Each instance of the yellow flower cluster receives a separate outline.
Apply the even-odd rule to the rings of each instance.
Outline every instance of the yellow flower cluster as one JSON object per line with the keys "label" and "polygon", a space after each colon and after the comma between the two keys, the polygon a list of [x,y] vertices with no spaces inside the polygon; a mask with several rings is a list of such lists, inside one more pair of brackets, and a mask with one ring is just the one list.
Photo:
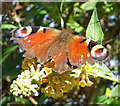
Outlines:
{"label": "yellow flower cluster", "polygon": [[57,73],[53,73],[51,68],[46,68],[46,70],[43,69],[46,74],[47,72],[47,76],[42,78],[42,80],[37,82],[39,83],[38,84],[40,85],[44,83],[48,83],[46,86],[41,88],[41,92],[44,93],[45,93],[46,96],[52,96],[53,98],[57,98],[63,96],[63,93],[67,92],[67,91],[72,89],[73,87],[73,83],[72,83],[74,79],[74,77],[69,75],[70,72],[66,72],[61,74]]}
{"label": "yellow flower cluster", "polygon": [[[54,67],[54,63],[55,64],[53,60],[46,62],[41,66],[39,63],[37,63],[36,59],[29,59],[25,58],[22,64],[22,68],[26,71],[26,70],[33,74],[30,75],[32,76],[29,76],[29,74],[26,75],[30,77],[27,77],[28,78],[32,79],[29,81],[31,81],[30,83],[34,82],[36,84],[41,87],[41,92],[43,93],[47,96],[52,96],[54,98],[58,98],[63,96],[63,93],[65,93],[73,88],[74,85],[78,85],[82,87],[86,87],[85,86],[89,87],[94,84],[90,81],[88,77],[89,74],[91,74],[95,76],[97,76],[97,75],[98,70],[96,73],[94,69],[98,67],[94,66],[90,66],[87,62],[85,65],[82,65],[77,69],[65,72],[61,74],[59,73],[53,72]],[[40,86],[43,84],[47,85],[44,87]],[[35,88],[34,92],[38,92],[37,89]],[[12,93],[14,93],[14,90],[12,90]],[[31,90],[29,93],[30,94]],[[25,87],[24,89],[26,89]],[[20,93],[19,95],[21,95]],[[25,77],[24,78],[25,80]],[[15,84],[14,85],[15,87]]]}
{"label": "yellow flower cluster", "polygon": [[36,69],[37,65],[36,62],[37,64],[37,60],[35,59],[31,59],[25,58],[23,62],[22,63],[22,67],[25,71],[26,70],[30,69],[31,66],[34,66]]}
{"label": "yellow flower cluster", "polygon": [[[81,86],[81,87],[85,87],[85,86],[89,87],[94,84],[93,83],[93,82],[89,80],[88,75],[92,75],[97,76],[98,70],[97,69],[98,67],[96,65],[90,66],[87,61],[85,65],[81,65],[78,69],[72,70],[74,71],[71,71],[76,73],[76,77],[77,75],[78,77],[75,84]],[[95,71],[96,68],[96,73]],[[94,70],[93,71],[93,69],[94,69]]]}

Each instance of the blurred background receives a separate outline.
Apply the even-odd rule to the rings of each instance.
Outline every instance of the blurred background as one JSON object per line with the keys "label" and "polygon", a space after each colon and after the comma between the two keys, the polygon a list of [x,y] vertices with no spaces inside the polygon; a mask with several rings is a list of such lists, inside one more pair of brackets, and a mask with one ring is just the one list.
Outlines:
{"label": "blurred background", "polygon": [[[2,58],[0,62],[2,63],[2,103],[4,104],[15,103],[16,97],[13,97],[10,93],[10,85],[14,79],[16,79],[17,75],[21,73],[22,72],[21,65],[22,62],[24,58],[22,56],[23,52],[19,47],[16,41],[10,41],[10,37],[11,37],[10,31],[15,28],[23,26],[36,26],[53,27],[58,29],[75,28],[75,34],[79,34],[80,35],[85,36],[87,26],[90,20],[92,12],[95,7],[97,8],[98,17],[100,21],[101,27],[103,31],[104,35],[103,40],[103,45],[110,51],[111,55],[110,60],[105,63],[109,68],[115,75],[118,78],[120,78],[120,62],[119,64],[120,58],[120,47],[119,49],[120,43],[120,22],[120,11],[119,6],[120,8],[120,3],[118,2],[62,2],[64,3],[58,2],[17,2],[13,1],[15,2],[2,2],[2,13],[0,16],[0,21],[2,21],[1,27],[2,31],[2,39],[0,42],[2,46]],[[94,82],[94,85],[90,87],[80,88],[75,88],[67,93],[65,93],[63,97],[58,99],[48,98],[44,99],[43,104],[98,104],[116,104],[120,103],[120,85],[115,82],[105,79],[99,78],[90,79]],[[23,104],[31,104],[32,106],[32,102],[27,98],[22,99],[18,98],[16,99]],[[32,97],[37,101],[39,101],[41,97],[42,93],[40,93],[38,97]],[[109,93],[112,92],[111,94]]]}

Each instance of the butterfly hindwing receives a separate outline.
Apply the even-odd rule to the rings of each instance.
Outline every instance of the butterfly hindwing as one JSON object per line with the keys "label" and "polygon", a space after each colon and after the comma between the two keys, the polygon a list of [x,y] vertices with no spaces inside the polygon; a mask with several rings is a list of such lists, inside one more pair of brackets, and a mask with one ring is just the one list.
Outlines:
{"label": "butterfly hindwing", "polygon": [[88,45],[90,41],[89,39],[86,39],[82,37],[78,36],[73,36],[72,40],[71,38],[70,41],[68,43],[68,58],[71,64],[74,65],[79,66],[79,65],[84,63],[86,61],[92,59],[91,53],[90,52],[88,48]]}

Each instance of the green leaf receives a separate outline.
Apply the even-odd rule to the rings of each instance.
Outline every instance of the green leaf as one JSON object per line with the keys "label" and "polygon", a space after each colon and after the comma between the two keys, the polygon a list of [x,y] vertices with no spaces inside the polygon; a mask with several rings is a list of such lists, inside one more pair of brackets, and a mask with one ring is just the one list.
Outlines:
{"label": "green leaf", "polygon": [[10,102],[15,101],[15,98],[12,96],[4,96],[3,98],[2,96],[1,103],[3,105],[5,105]]}
{"label": "green leaf", "polygon": [[22,99],[18,97],[10,96],[4,96],[3,98],[2,96],[1,103],[2,105],[6,105],[8,103],[16,101],[17,102],[22,102],[24,104],[30,104],[28,105],[32,104],[26,99],[22,98]]}
{"label": "green leaf", "polygon": [[47,11],[45,10],[43,10],[38,13],[40,14],[47,14]]}
{"label": "green leaf", "polygon": [[17,26],[15,26],[11,24],[2,24],[1,27],[1,29],[8,29],[9,28],[14,29],[19,27]]}
{"label": "green leaf", "polygon": [[74,7],[74,11],[78,12],[82,12],[82,10],[80,8],[76,7]]}
{"label": "green leaf", "polygon": [[68,103],[63,106],[72,106],[72,102],[68,102]]}
{"label": "green leaf", "polygon": [[44,95],[46,94],[43,94],[38,102],[38,104],[41,104],[49,97]]}
{"label": "green leaf", "polygon": [[111,97],[120,97],[120,85],[116,85],[111,91]]}
{"label": "green leaf", "polygon": [[80,5],[79,1],[78,3],[77,1],[75,4],[74,2],[74,7],[76,7]]}
{"label": "green leaf", "polygon": [[106,95],[102,95],[102,96],[97,97],[96,103],[100,103],[106,100],[107,98],[107,96]]}
{"label": "green leaf", "polygon": [[70,22],[66,24],[68,25],[66,26],[69,26],[71,28],[75,28],[75,32],[80,33],[83,29],[82,25],[81,27],[79,23],[75,22]]}
{"label": "green leaf", "polygon": [[98,77],[99,77],[113,81],[118,82],[119,82],[118,78],[116,78],[114,74],[113,74],[111,70],[109,70],[109,69],[105,64],[99,65],[98,63],[98,70],[99,68]]}
{"label": "green leaf", "polygon": [[86,32],[86,37],[101,44],[102,43],[103,33],[98,19],[97,12],[96,8],[95,8],[92,14],[92,16],[88,25]]}
{"label": "green leaf", "polygon": [[15,46],[12,45],[4,49],[2,61],[0,61],[0,63],[4,61],[10,54],[11,52],[15,50],[18,46],[19,45],[13,45]]}
{"label": "green leaf", "polygon": [[[22,68],[21,70],[22,59],[23,61],[22,54],[18,54],[18,56],[17,54],[15,58],[11,58],[9,55],[8,57],[2,64],[2,77],[10,76],[11,79],[17,78],[16,77],[19,73],[20,75]],[[18,65],[20,65],[20,67],[18,68],[15,67]]]}
{"label": "green leaf", "polygon": [[29,102],[31,101],[27,101],[29,100],[23,98],[15,97],[15,101],[20,102],[22,102],[24,104],[28,104],[31,105],[29,104],[33,105]]}
{"label": "green leaf", "polygon": [[87,2],[83,3],[80,7],[82,9],[87,11],[92,10],[96,7],[97,2]]}
{"label": "green leaf", "polygon": [[108,98],[102,103],[105,104],[111,104],[112,101],[114,101],[114,98]]}

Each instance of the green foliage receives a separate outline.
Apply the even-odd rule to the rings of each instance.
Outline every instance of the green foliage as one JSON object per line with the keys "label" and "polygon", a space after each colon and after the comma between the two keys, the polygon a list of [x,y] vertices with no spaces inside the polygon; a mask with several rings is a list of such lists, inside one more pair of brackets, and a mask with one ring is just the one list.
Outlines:
{"label": "green foliage", "polygon": [[15,100],[13,96],[4,96],[1,100],[1,104],[7,105],[6,104]]}
{"label": "green foliage", "polygon": [[102,95],[97,97],[95,101],[96,103],[109,104],[120,104],[120,98],[119,100],[120,94],[120,90],[119,89],[120,85],[116,85],[112,90],[110,88],[106,88],[106,90],[105,94]]}
{"label": "green foliage", "polygon": [[38,102],[38,104],[43,104],[43,102],[49,97],[45,96],[45,94],[43,94]]}
{"label": "green foliage", "polygon": [[8,103],[16,101],[17,102],[21,102],[21,103],[30,105],[31,104],[29,100],[28,102],[28,100],[23,98],[23,99],[17,97],[9,96],[4,96],[1,100],[1,104],[6,105]]}
{"label": "green foliage", "polygon": [[116,85],[111,91],[111,97],[120,97],[120,85]]}
{"label": "green foliage", "polygon": [[11,53],[13,51],[17,48],[18,48],[18,45],[13,45],[15,46],[12,45],[10,46],[9,46],[3,50],[3,55],[2,62],[4,62],[4,61]]}
{"label": "green foliage", "polygon": [[98,19],[96,7],[93,12],[92,16],[87,28],[86,33],[86,37],[101,44],[102,43],[103,33]]}
{"label": "green foliage", "polygon": [[115,77],[115,76],[109,68],[104,64],[100,65],[98,65],[99,73],[98,72],[98,77],[104,78],[112,81],[119,82],[118,78]]}
{"label": "green foliage", "polygon": [[80,7],[82,9],[87,11],[92,10],[96,7],[97,3],[98,2],[85,2],[87,3],[83,3]]}
{"label": "green foliage", "polygon": [[[17,78],[16,77],[19,73],[20,75],[21,69],[22,71],[21,67],[22,61],[22,54],[18,54],[17,56],[16,54],[16,57],[12,59],[11,58],[10,56],[6,59],[5,60],[3,63],[2,68],[2,75],[3,77],[10,76],[11,79]],[[21,66],[18,68],[16,68],[17,65]],[[13,64],[14,64],[14,65],[13,66]]]}
{"label": "green foliage", "polygon": [[9,28],[13,29],[17,28],[17,26],[10,24],[2,24],[1,27],[1,29],[8,29]]}

